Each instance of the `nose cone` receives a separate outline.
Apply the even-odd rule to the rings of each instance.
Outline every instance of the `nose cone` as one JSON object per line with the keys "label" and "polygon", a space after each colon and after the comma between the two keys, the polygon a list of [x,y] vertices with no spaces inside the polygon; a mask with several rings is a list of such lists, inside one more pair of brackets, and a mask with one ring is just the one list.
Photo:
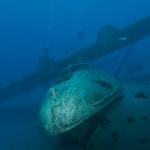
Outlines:
{"label": "nose cone", "polygon": [[[89,106],[79,97],[75,95],[58,95],[53,96],[51,93],[51,91],[49,91],[46,96],[40,109],[40,114],[39,114],[41,125],[44,130],[48,136],[53,136],[59,134],[60,134],[73,128],[82,122],[86,117],[84,117],[83,112],[87,113],[86,108],[87,110]],[[85,106],[84,109],[82,108],[83,104]]]}

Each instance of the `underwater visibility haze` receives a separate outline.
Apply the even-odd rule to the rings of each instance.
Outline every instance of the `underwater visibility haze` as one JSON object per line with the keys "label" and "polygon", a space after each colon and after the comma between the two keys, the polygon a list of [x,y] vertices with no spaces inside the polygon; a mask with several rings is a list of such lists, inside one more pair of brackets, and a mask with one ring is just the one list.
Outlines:
{"label": "underwater visibility haze", "polygon": [[1,67],[0,78],[0,150],[7,150],[66,150],[150,150],[150,58],[150,0],[56,0],[25,0],[21,1],[17,0],[0,0],[0,69]]}

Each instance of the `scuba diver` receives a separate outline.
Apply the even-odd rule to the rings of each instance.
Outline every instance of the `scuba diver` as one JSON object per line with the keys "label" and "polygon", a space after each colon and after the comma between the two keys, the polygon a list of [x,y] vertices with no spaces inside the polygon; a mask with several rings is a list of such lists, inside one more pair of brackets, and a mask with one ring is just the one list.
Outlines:
{"label": "scuba diver", "polygon": [[49,56],[50,50],[49,52],[48,48],[44,48],[46,49],[43,49],[44,56],[41,57],[38,62],[38,72],[39,72],[44,76],[45,76],[51,73],[53,70],[55,62],[54,58],[53,58]]}

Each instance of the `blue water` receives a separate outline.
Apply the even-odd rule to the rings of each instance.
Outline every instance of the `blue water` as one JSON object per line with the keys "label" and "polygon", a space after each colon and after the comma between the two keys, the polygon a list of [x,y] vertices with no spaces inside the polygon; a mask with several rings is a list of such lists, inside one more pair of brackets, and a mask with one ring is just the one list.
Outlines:
{"label": "blue water", "polygon": [[[150,15],[150,0],[45,0],[41,1],[37,0],[0,0],[0,66],[1,70],[0,75],[0,88],[31,73],[37,69],[38,60],[42,55],[42,49],[48,47],[51,56],[55,58],[56,61],[73,53],[73,51],[65,48],[65,45],[69,45],[77,49],[88,46],[96,41],[98,29],[107,24],[112,24],[120,28],[122,28],[147,16]],[[32,149],[41,150],[67,149],[67,147],[56,146],[58,141],[61,141],[61,139],[50,140],[41,133],[38,124],[38,110],[43,97],[47,89],[42,87],[33,90],[9,99],[6,102],[0,103],[0,150],[28,150]],[[136,61],[140,62],[142,66],[138,73],[143,74],[150,71],[149,65],[150,61],[149,59],[150,53],[149,51],[150,47],[150,38],[148,37],[136,43],[121,73],[122,77],[124,77],[129,74],[128,66]],[[110,55],[104,57],[101,59],[96,61],[96,65],[112,73],[117,69],[117,65],[121,62],[123,54],[129,49],[126,47]],[[84,33],[84,37],[79,38],[75,35],[81,31]],[[68,146],[70,150],[72,148]]]}

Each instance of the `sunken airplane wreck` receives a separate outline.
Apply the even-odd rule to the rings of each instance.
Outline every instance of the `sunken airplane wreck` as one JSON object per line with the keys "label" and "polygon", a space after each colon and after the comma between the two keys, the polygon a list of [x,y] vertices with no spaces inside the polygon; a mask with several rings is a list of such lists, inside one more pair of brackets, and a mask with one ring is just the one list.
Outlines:
{"label": "sunken airplane wreck", "polygon": [[[61,71],[55,84],[49,88],[47,93],[45,96],[40,108],[39,117],[41,128],[47,136],[51,137],[60,135],[76,143],[83,150],[128,150],[136,149],[139,150],[149,150],[150,144],[150,132],[149,128],[150,122],[150,114],[149,110],[150,96],[150,84],[145,84],[147,81],[135,83],[122,81],[122,83],[105,71],[99,70],[95,70],[87,63],[80,63],[78,64],[74,64],[67,67]],[[130,41],[130,43],[133,43],[134,36],[126,34],[118,38],[118,30],[112,26],[107,26],[107,29],[111,30],[111,36],[105,34],[101,40],[103,45],[99,45],[101,43],[96,43],[104,50],[107,50],[107,53],[119,46],[126,44]],[[90,60],[97,57],[98,53],[92,53],[93,56],[87,55],[82,50],[75,54],[70,58],[75,58],[77,54],[85,54],[85,60],[91,61]],[[89,51],[93,48],[93,52],[100,51],[95,46],[93,47],[89,47]],[[107,32],[106,28],[102,28],[100,35]],[[146,35],[150,35],[150,30],[149,30],[144,33]],[[150,20],[146,23],[150,25]],[[117,38],[117,43],[113,40]],[[104,54],[101,50],[101,55],[105,55]],[[108,47],[104,47],[109,43]],[[70,59],[64,59],[64,61]]]}
{"label": "sunken airplane wreck", "polygon": [[[103,71],[97,71],[91,68],[89,64],[85,64],[94,60],[135,42],[145,37],[150,36],[150,16],[149,16],[120,30],[113,26],[108,26],[100,30],[97,41],[93,44],[85,48],[81,49],[69,56],[62,59],[54,64],[53,71],[44,76],[38,72],[34,72],[27,76],[13,83],[0,88],[0,101],[5,100],[9,98],[48,81],[52,81],[56,75],[61,69],[65,68],[59,75],[58,79],[54,85],[50,87],[44,99],[40,109],[39,118],[41,123],[41,127],[48,136],[62,135],[67,136],[75,141],[85,150],[146,150],[150,150],[150,113],[149,109],[150,99],[150,85],[148,81],[136,81],[138,83],[130,82],[131,81],[123,82],[122,80],[122,84],[108,73]],[[84,63],[77,64],[76,59],[81,57]],[[69,64],[75,64],[66,68],[65,67]],[[148,76],[149,80],[150,76]]]}

